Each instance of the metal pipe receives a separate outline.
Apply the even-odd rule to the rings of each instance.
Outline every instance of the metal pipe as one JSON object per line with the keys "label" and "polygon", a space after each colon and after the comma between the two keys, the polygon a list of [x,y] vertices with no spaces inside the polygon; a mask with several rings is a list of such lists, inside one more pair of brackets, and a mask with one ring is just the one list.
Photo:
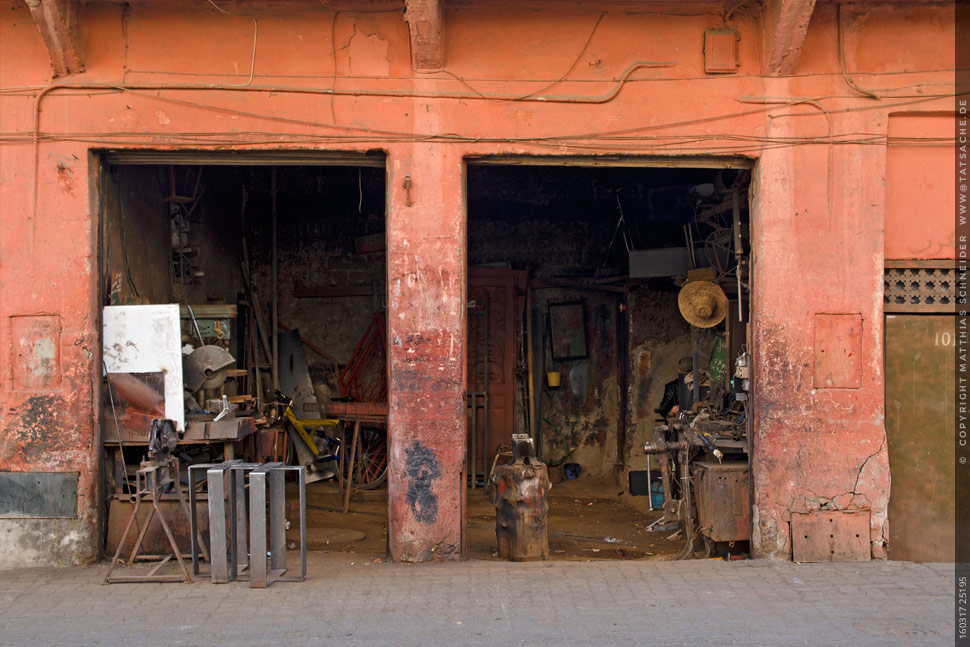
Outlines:
{"label": "metal pipe", "polygon": [[250,292],[249,315],[252,365],[253,383],[251,388],[256,400],[256,410],[260,412],[262,405],[262,385],[259,361],[259,355],[256,324],[255,305]]}
{"label": "metal pipe", "polygon": [[541,461],[542,454],[541,447],[542,443],[543,403],[543,395],[545,390],[542,385],[544,379],[545,373],[546,332],[549,324],[548,319],[548,314],[540,315],[542,322],[540,337],[539,364],[537,375],[539,380],[537,397],[536,398],[536,425],[538,438],[536,442],[539,448],[538,453]]}
{"label": "metal pipe", "polygon": [[[489,303],[489,296],[487,291],[484,291],[483,338],[484,336],[483,363],[483,453],[482,451],[484,465],[487,466],[489,462],[489,410],[488,412],[489,398],[488,353]],[[487,478],[488,475],[484,473],[486,469],[483,469],[483,477]]]}
{"label": "metal pipe", "polygon": [[534,346],[533,334],[534,329],[532,307],[532,291],[527,281],[525,303],[525,313],[526,357],[528,381],[527,386],[528,413],[527,420],[529,433],[533,440],[537,458],[542,461],[542,450],[541,443],[537,435],[538,423],[534,417],[535,411],[535,397],[534,388],[535,384],[534,359]]}
{"label": "metal pipe", "polygon": [[627,420],[628,398],[627,370],[628,362],[628,319],[628,313],[625,295],[621,295],[618,300],[617,319],[616,353],[617,357],[617,384],[619,395],[617,423],[617,429],[616,466],[622,469],[625,465],[626,452],[625,448],[627,431],[626,424]]}
{"label": "metal pipe", "polygon": [[199,341],[200,345],[205,345],[199,328],[197,322],[193,309],[191,305],[187,305],[187,310],[189,314],[197,337]]}
{"label": "metal pipe", "polygon": [[648,498],[649,510],[653,511],[654,509],[652,501],[652,484],[651,463],[651,459],[650,454],[646,454],[647,467],[648,479]]}
{"label": "metal pipe", "polygon": [[743,321],[742,306],[741,279],[741,263],[743,251],[741,237],[740,216],[739,189],[735,188],[732,192],[732,215],[733,243],[736,260],[736,265],[735,270],[737,281],[738,322]]}
{"label": "metal pipe", "polygon": [[472,392],[468,394],[470,398],[471,416],[471,488],[474,489],[477,487],[476,480],[477,482],[477,392]]}
{"label": "metal pipe", "polygon": [[279,344],[278,335],[279,331],[278,312],[278,265],[277,242],[277,200],[276,167],[271,167],[271,202],[272,224],[272,346],[273,381],[274,390],[278,390],[280,386],[279,379]]}
{"label": "metal pipe", "polygon": [[700,379],[699,368],[699,353],[697,337],[699,333],[692,327],[692,363],[693,391],[694,395],[692,405],[701,401]]}

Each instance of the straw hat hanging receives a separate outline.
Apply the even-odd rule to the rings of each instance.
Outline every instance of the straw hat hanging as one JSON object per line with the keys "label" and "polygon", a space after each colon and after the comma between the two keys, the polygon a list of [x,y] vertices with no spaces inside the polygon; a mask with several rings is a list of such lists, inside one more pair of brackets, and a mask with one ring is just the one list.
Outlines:
{"label": "straw hat hanging", "polygon": [[678,306],[683,317],[692,325],[699,328],[709,328],[718,324],[727,316],[728,300],[724,292],[717,284],[706,281],[693,281],[686,284],[681,290],[678,296]]}

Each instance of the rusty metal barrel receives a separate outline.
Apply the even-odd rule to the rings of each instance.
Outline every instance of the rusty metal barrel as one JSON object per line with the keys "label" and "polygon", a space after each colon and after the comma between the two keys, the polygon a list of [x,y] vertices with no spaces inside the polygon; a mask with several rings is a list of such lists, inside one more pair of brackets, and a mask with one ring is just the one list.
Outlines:
{"label": "rusty metal barrel", "polygon": [[510,561],[535,561],[549,559],[547,524],[547,496],[551,488],[546,465],[536,459],[532,439],[526,434],[513,434],[514,456],[512,463],[496,467],[492,478],[496,488],[496,534],[499,556]]}

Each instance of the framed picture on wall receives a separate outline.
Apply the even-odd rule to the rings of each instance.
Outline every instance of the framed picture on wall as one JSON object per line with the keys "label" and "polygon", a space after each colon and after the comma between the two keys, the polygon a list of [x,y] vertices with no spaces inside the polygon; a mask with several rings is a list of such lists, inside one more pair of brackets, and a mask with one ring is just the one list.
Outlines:
{"label": "framed picture on wall", "polygon": [[587,315],[585,301],[569,301],[571,302],[549,303],[548,308],[549,333],[551,345],[552,357],[553,361],[563,361],[587,359],[589,354],[586,330]]}

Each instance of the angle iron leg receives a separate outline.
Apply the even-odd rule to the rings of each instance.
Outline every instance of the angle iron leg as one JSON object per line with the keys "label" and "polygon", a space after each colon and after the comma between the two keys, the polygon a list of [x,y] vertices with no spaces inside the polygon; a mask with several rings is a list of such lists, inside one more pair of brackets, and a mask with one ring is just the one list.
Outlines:
{"label": "angle iron leg", "polygon": [[265,508],[266,510],[266,484],[265,473],[255,469],[250,475],[250,546],[251,550],[250,567],[250,588],[264,588],[268,587],[267,568],[267,533]]}

